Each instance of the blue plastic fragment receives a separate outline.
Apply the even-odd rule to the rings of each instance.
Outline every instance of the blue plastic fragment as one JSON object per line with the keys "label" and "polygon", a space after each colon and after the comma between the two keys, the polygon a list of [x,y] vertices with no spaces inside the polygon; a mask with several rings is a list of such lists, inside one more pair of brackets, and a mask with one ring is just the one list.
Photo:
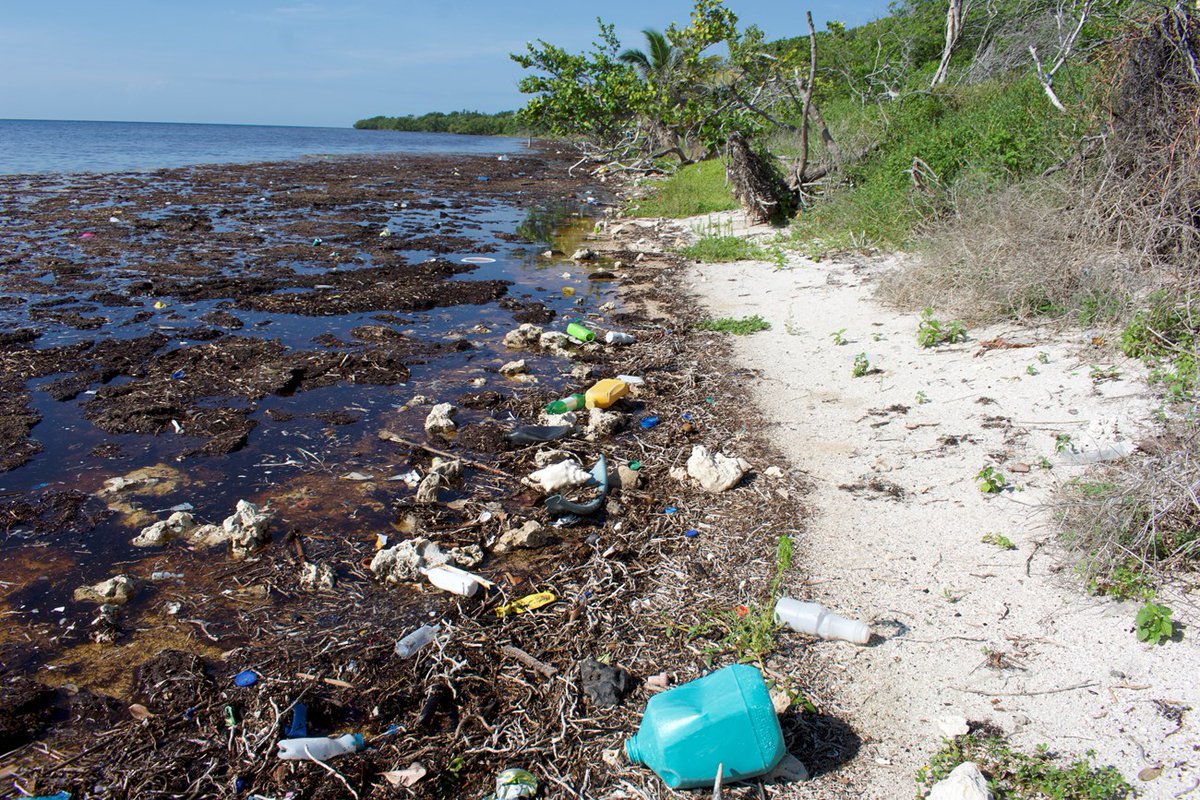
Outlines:
{"label": "blue plastic fragment", "polygon": [[234,678],[235,685],[242,687],[248,687],[254,685],[258,680],[258,674],[252,670],[245,670],[238,673]]}
{"label": "blue plastic fragment", "polygon": [[689,421],[693,420],[693,416],[690,412],[686,412],[681,415],[683,420]]}
{"label": "blue plastic fragment", "polygon": [[664,514],[674,514],[679,510],[675,507],[666,507],[663,511]]}
{"label": "blue plastic fragment", "polygon": [[293,705],[293,712],[291,722],[285,733],[287,738],[302,738],[307,737],[307,705],[298,702]]}
{"label": "blue plastic fragment", "polygon": [[235,792],[241,792],[245,790],[249,783],[247,779],[242,777],[237,777],[235,780]]}
{"label": "blue plastic fragment", "polygon": [[694,529],[689,529],[684,532],[685,537],[690,538],[694,538],[698,536],[699,532]]}
{"label": "blue plastic fragment", "polygon": [[488,181],[490,180],[489,176],[484,175],[480,175],[479,177],[478,175],[478,180],[482,182],[484,181]]}
{"label": "blue plastic fragment", "polygon": [[171,377],[176,380],[184,378],[186,374],[185,370],[181,369],[172,373]]}
{"label": "blue plastic fragment", "polygon": [[659,422],[659,418],[656,416],[649,416],[642,419],[639,424],[644,429],[650,429],[656,426]]}
{"label": "blue plastic fragment", "polygon": [[65,791],[60,791],[52,795],[42,795],[25,799],[27,800],[70,800],[71,796],[69,792]]}

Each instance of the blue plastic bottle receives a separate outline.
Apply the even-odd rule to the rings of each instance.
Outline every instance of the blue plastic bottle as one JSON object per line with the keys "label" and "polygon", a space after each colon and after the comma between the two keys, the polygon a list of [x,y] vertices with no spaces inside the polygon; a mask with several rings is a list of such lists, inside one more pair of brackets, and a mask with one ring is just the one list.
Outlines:
{"label": "blue plastic bottle", "polygon": [[748,779],[771,771],[786,754],[781,729],[764,681],[758,669],[747,665],[733,665],[654,696],[648,702],[637,734],[626,741],[625,748],[631,763],[648,766],[671,788],[693,788],[712,787],[719,765],[723,765],[723,779],[729,782]]}

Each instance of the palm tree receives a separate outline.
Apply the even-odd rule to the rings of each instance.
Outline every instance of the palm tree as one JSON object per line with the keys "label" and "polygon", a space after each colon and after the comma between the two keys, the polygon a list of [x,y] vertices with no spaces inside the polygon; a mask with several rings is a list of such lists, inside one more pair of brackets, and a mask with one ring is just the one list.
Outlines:
{"label": "palm tree", "polygon": [[648,53],[635,49],[627,49],[618,56],[619,60],[638,69],[644,79],[660,82],[677,66],[680,60],[680,52],[674,47],[663,33],[648,27],[643,32],[646,38]]}

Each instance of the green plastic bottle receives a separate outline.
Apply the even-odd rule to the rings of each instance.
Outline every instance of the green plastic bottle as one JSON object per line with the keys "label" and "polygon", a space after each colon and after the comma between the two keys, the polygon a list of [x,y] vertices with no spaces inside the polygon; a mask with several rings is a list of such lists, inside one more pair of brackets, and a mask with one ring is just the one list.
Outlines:
{"label": "green plastic bottle", "polygon": [[577,393],[559,400],[553,401],[547,405],[545,409],[548,414],[556,415],[584,408],[586,401],[586,395]]}
{"label": "green plastic bottle", "polygon": [[723,765],[723,779],[733,783],[771,772],[786,754],[781,729],[766,686],[759,670],[749,665],[733,665],[654,696],[648,702],[637,734],[624,744],[631,763],[645,765],[658,774],[669,787],[682,789],[711,787],[716,779],[718,765]]}

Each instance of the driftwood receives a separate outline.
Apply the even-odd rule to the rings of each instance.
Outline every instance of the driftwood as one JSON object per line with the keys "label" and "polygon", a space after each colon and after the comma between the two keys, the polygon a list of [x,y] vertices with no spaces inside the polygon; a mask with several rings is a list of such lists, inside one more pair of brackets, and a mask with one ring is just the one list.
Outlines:
{"label": "driftwood", "polygon": [[790,212],[793,205],[793,195],[771,163],[754,151],[747,139],[738,131],[730,136],[727,145],[726,171],[733,193],[751,217],[757,222],[766,223],[783,219]]}

